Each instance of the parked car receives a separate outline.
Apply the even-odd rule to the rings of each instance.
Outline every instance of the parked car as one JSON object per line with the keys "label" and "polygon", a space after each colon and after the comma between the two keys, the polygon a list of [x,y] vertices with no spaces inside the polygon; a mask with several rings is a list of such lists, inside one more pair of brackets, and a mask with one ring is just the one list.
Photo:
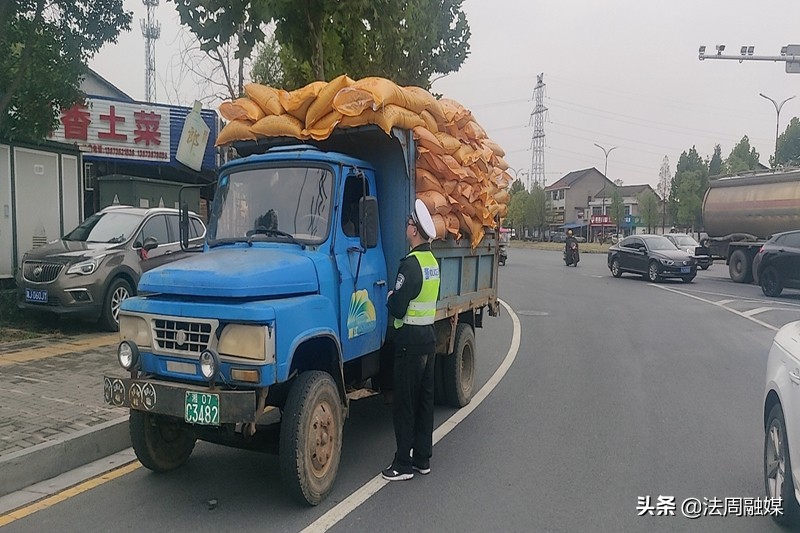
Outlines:
{"label": "parked car", "polygon": [[[155,267],[184,257],[189,252],[182,250],[179,241],[179,213],[178,209],[162,208],[145,209],[127,206],[111,206],[90,216],[74,229],[59,239],[29,251],[24,256],[17,277],[17,299],[19,307],[84,318],[99,319],[101,326],[110,331],[118,330],[118,313],[121,301],[135,293],[139,278],[143,272]],[[196,214],[190,214],[190,248],[199,249],[205,237],[206,227]]]}
{"label": "parked car", "polygon": [[761,287],[764,294],[771,297],[779,296],[785,288],[800,289],[800,230],[777,233],[763,244],[753,260],[753,273],[754,279]]}
{"label": "parked car", "polygon": [[551,233],[549,238],[550,242],[562,243],[566,242],[566,233],[564,232],[555,232]]}
{"label": "parked car", "polygon": [[800,395],[798,391],[800,380],[797,370],[800,366],[800,321],[785,324],[775,335],[768,356],[763,416],[765,434],[764,439],[764,478],[767,497],[782,499],[782,514],[773,515],[774,521],[787,526],[800,524],[800,507],[797,496],[798,481],[800,477],[800,409]]}
{"label": "parked car", "polygon": [[609,249],[607,258],[608,266],[613,276],[619,278],[625,272],[641,274],[644,278],[654,282],[667,278],[679,278],[688,283],[692,281],[696,275],[697,263],[692,255],[675,247],[669,239],[659,235],[636,235],[622,239],[618,244],[612,245]]}
{"label": "parked car", "polygon": [[670,233],[663,235],[668,239],[678,248],[684,250],[694,256],[699,268],[706,271],[713,263],[709,249],[700,245],[692,236],[684,233]]}

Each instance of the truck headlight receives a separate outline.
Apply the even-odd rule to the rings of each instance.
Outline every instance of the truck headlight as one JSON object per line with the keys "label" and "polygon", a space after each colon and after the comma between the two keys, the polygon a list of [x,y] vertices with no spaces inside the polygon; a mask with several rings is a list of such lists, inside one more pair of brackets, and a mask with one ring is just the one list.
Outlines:
{"label": "truck headlight", "polygon": [[147,322],[144,318],[120,313],[119,318],[119,333],[121,341],[130,341],[139,346],[146,347],[151,346],[151,330]]}
{"label": "truck headlight", "polygon": [[219,371],[220,364],[218,355],[213,351],[208,349],[201,352],[199,361],[201,373],[206,380],[213,382]]}
{"label": "truck headlight", "polygon": [[270,362],[274,362],[275,351],[274,330],[268,326],[257,325],[228,324],[222,331],[218,344],[218,348],[221,355]]}
{"label": "truck headlight", "polygon": [[118,360],[123,369],[129,371],[137,367],[139,363],[139,351],[136,345],[128,341],[124,341],[119,344],[117,352]]}
{"label": "truck headlight", "polygon": [[88,260],[77,263],[73,265],[67,270],[67,274],[89,275],[95,272],[95,271],[105,256],[105,254]]}

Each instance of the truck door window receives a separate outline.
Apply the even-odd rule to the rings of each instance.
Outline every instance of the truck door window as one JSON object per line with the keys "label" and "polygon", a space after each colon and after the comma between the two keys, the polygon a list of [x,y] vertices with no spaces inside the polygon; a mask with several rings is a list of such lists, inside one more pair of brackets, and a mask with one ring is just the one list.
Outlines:
{"label": "truck door window", "polygon": [[359,215],[358,208],[360,199],[366,189],[366,195],[370,194],[368,181],[365,184],[365,178],[356,176],[349,176],[345,183],[342,205],[342,228],[345,235],[356,238],[359,234]]}

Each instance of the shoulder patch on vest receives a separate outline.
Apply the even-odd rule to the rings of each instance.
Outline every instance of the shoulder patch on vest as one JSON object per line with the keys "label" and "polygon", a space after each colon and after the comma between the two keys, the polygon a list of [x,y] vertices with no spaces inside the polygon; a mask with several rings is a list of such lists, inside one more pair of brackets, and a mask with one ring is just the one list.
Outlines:
{"label": "shoulder patch on vest", "polygon": [[405,280],[405,278],[403,274],[398,274],[396,281],[395,288],[396,291],[399,291],[403,285]]}

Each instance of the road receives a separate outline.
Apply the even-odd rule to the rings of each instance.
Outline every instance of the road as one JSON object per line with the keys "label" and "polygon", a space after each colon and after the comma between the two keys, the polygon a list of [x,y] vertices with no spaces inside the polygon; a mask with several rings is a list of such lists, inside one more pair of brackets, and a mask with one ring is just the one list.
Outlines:
{"label": "road", "polygon": [[[780,531],[768,517],[703,517],[693,520],[681,516],[680,503],[689,498],[763,498],[762,457],[763,426],[761,408],[767,352],[775,328],[800,317],[800,294],[790,291],[781,299],[765,299],[757,287],[730,283],[725,265],[716,265],[689,284],[670,282],[654,285],[631,275],[611,278],[602,255],[584,254],[579,268],[564,267],[560,253],[512,248],[507,266],[501,268],[500,294],[519,321],[519,351],[512,343],[516,325],[507,310],[478,330],[479,385],[483,386],[504,363],[512,365],[482,402],[435,446],[431,475],[385,485],[373,479],[392,458],[393,438],[389,408],[378,397],[355,402],[345,429],[343,459],[334,493],[317,508],[299,507],[281,489],[277,458],[199,443],[189,463],[174,473],[156,476],[141,467],[47,506],[7,525],[3,531],[74,531],[283,531],[318,530],[323,519],[338,531]],[[675,516],[637,516],[637,502],[649,497],[654,505],[660,496],[676,499]],[[440,425],[456,411],[439,408],[435,424]],[[364,497],[359,506],[350,504],[353,492]]]}

